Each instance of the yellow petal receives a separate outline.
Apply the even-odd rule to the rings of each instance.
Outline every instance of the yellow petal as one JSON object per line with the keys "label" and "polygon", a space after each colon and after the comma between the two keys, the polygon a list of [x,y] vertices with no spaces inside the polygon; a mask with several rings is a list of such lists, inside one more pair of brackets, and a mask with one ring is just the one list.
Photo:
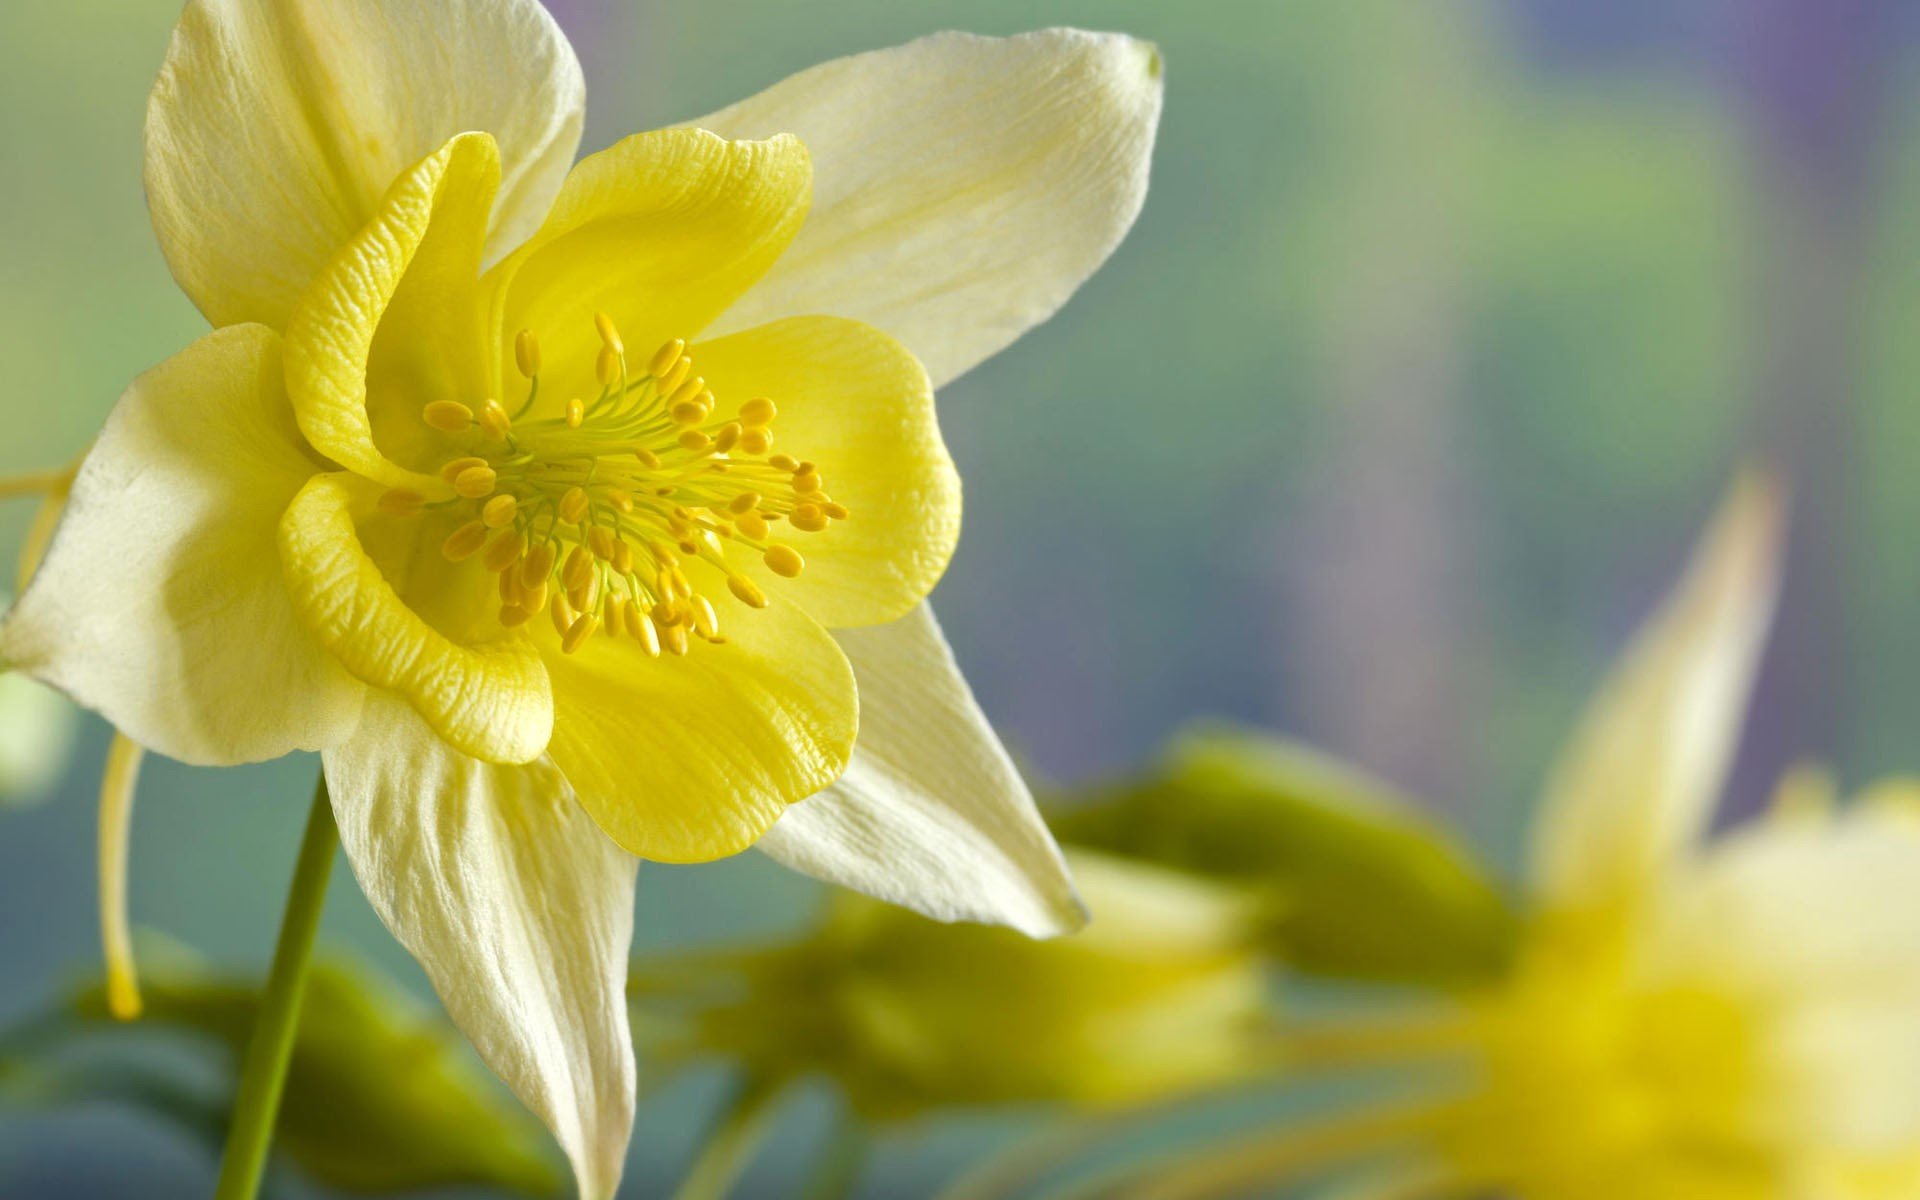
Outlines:
{"label": "yellow petal", "polygon": [[790,251],[714,331],[727,332],[802,313],[829,313],[865,321],[900,339],[923,363],[939,388],[1053,314],[1119,244],[1142,206],[1163,91],[1161,59],[1155,46],[1125,36],[1057,28],[1003,39],[946,32],[886,50],[835,60],[804,71],[741,103],[692,123],[729,137],[764,137],[790,131],[808,144],[819,185],[812,214]]}
{"label": "yellow petal", "polygon": [[[412,543],[432,540],[419,518],[396,521],[375,516],[376,487],[357,484],[347,474],[316,475],[288,506],[279,528],[280,555],[294,606],[313,634],[360,680],[400,693],[436,733],[462,752],[493,762],[524,763],[545,751],[553,726],[553,700],[539,652],[518,634],[482,641],[485,623],[476,618],[489,582],[476,562],[455,564],[438,561]],[[355,518],[367,521],[370,532],[408,539],[407,549],[382,554],[388,562],[413,561],[425,567],[398,581],[408,593],[405,600],[366,545]]]}
{"label": "yellow petal", "polygon": [[60,528],[25,593],[0,626],[0,658],[65,691],[150,749],[200,765],[271,759],[295,749],[320,749],[354,728],[363,688],[308,634],[291,604],[279,567],[275,535],[281,512],[319,466],[302,444],[282,390],[280,339],[262,326],[235,326],[209,335],[133,383],[82,466]]}
{"label": "yellow petal", "polygon": [[[533,329],[542,346],[543,391],[555,405],[569,396],[598,392],[592,369],[602,340],[595,314],[607,313],[627,348],[630,374],[638,377],[655,348],[672,337],[689,338],[704,328],[762,275],[792,239],[806,215],[812,176],[805,148],[791,136],[756,142],[730,142],[696,130],[669,130],[634,135],[580,162],[569,176],[546,222],[521,250],[495,270],[489,284],[504,289],[503,330]],[[510,370],[511,347],[502,342],[500,371]]]}
{"label": "yellow petal", "polygon": [[1542,901],[1551,908],[1596,909],[1634,900],[1694,841],[1708,820],[1732,758],[1777,592],[1781,500],[1767,479],[1749,475],[1737,483],[1698,548],[1679,586],[1637,636],[1597,696],[1551,778],[1536,825],[1532,869]]}
{"label": "yellow petal", "polygon": [[369,901],[395,936],[421,964],[452,1017],[488,1064],[550,1128],[573,1164],[584,1200],[607,1200],[617,1188],[634,1113],[635,1074],[625,995],[637,862],[607,839],[579,807],[559,772],[544,760],[520,766],[493,766],[456,753],[395,697],[374,693],[359,733],[322,757],[345,853]]}
{"label": "yellow petal", "polygon": [[696,641],[687,656],[650,658],[632,638],[593,636],[573,656],[558,653],[558,636],[543,630],[556,707],[552,756],[595,821],[620,845],[643,858],[672,862],[710,861],[746,849],[794,802],[828,785],[844,770],[857,732],[857,703],[852,668],[829,634],[789,604],[751,611],[703,579],[702,590],[713,599],[728,643],[717,646]]}
{"label": "yellow petal", "polygon": [[370,220],[392,180],[459,132],[491,132],[501,147],[504,180],[494,207],[490,254],[497,258],[536,228],[575,155],[585,99],[580,69],[561,32],[536,0],[489,0],[452,9],[410,0],[191,0],[183,13],[148,104],[145,181],[155,229],[177,280],[214,325],[254,320],[281,328],[297,296],[326,262]]}
{"label": "yellow petal", "polygon": [[901,617],[926,597],[945,570],[960,534],[961,485],[935,420],[933,395],[922,366],[896,341],[859,322],[824,317],[794,318],[694,347],[698,367],[727,405],[762,396],[773,399],[779,411],[774,426],[780,448],[821,465],[833,498],[853,515],[817,533],[791,536],[807,563],[798,578],[779,578],[752,555],[739,556],[742,570],[758,579],[766,592],[792,600],[827,627],[879,624]]}
{"label": "yellow petal", "polygon": [[828,789],[786,810],[758,847],[794,870],[919,911],[938,920],[1004,924],[1036,938],[1074,932],[1088,920],[1060,854],[1020,774],[975,701],[930,610],[923,605],[895,623],[835,634],[854,667],[861,712],[860,731],[847,772]]}
{"label": "yellow petal", "polygon": [[447,485],[431,471],[436,462],[453,456],[445,436],[428,427],[419,416],[425,403],[440,400],[478,401],[493,393],[492,357],[477,284],[486,218],[498,179],[498,152],[487,134],[459,135],[403,175],[380,204],[378,215],[325,266],[294,308],[287,327],[287,385],[302,432],[327,457],[370,480],[431,495],[445,495]]}

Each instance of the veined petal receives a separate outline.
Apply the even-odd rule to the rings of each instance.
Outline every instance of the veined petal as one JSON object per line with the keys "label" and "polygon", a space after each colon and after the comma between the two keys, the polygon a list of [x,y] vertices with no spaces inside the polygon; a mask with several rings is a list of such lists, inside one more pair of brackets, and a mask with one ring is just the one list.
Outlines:
{"label": "veined petal", "polygon": [[1154,45],[1120,35],[1056,29],[1002,39],[947,33],[815,66],[746,101],[691,123],[732,138],[791,132],[808,144],[819,180],[811,217],[788,253],[714,330],[722,334],[799,313],[830,313],[866,321],[899,339],[924,363],[936,387],[943,386],[1053,314],[1117,246],[1141,209],[1162,98],[1161,59]]}
{"label": "veined petal", "polygon": [[462,134],[404,173],[381,203],[376,216],[327,263],[294,307],[287,326],[286,383],[302,431],[315,449],[370,480],[435,496],[447,494],[446,483],[424,469],[455,456],[442,436],[421,423],[422,405],[433,400],[482,401],[497,389],[478,282],[486,218],[498,180],[499,162],[494,142],[486,134]]}
{"label": "veined petal", "polygon": [[25,593],[0,626],[0,658],[63,690],[147,747],[191,763],[231,765],[329,745],[353,729],[364,689],[305,631],[282,580],[275,540],[281,512],[320,466],[304,448],[282,389],[280,339],[262,326],[238,326],[215,332],[136,380],[117,407],[80,471],[59,530]]}
{"label": "veined petal", "polygon": [[797,871],[919,911],[938,920],[1001,923],[1038,938],[1070,932],[1085,924],[1086,916],[1061,857],[1022,778],[980,711],[929,608],[922,606],[896,623],[836,634],[853,665],[860,692],[862,726],[848,770],[833,787],[789,809],[758,844],[767,854]]}
{"label": "veined petal", "polygon": [[775,400],[777,444],[821,465],[832,497],[853,515],[816,534],[791,538],[807,562],[799,578],[779,578],[753,556],[742,556],[741,569],[830,628],[883,623],[908,614],[932,590],[951,558],[960,530],[961,486],[935,417],[933,393],[923,368],[899,343],[869,326],[839,318],[802,316],[695,346],[698,368],[727,402],[762,396]]}
{"label": "veined petal", "polygon": [[605,1200],[617,1187],[633,1117],[635,1077],[624,985],[632,931],[636,861],[606,839],[578,806],[564,778],[546,759],[520,766],[490,766],[447,747],[403,702],[376,691],[357,734],[322,757],[344,849],[367,898],[397,939],[419,960],[450,1014],[489,1065],[552,1130],[573,1164],[583,1198]]}
{"label": "veined petal", "polygon": [[435,732],[462,752],[496,763],[526,763],[542,755],[553,729],[553,699],[539,652],[528,638],[493,627],[494,641],[474,637],[462,598],[485,599],[488,584],[477,563],[434,563],[436,578],[397,581],[410,592],[405,600],[365,544],[356,520],[373,520],[374,490],[342,473],[315,476],[288,505],[279,526],[279,553],[294,608],[314,635],[359,680],[400,693]]}
{"label": "veined petal", "polygon": [[569,44],[537,0],[456,0],[431,5],[406,0],[190,0],[180,20],[150,99],[146,135],[146,188],[157,234],[177,281],[215,326],[250,320],[280,327],[308,282],[373,216],[390,183],[457,133],[490,132],[500,145],[504,179],[492,212],[491,256],[498,257],[537,227],[576,152],[584,105],[583,79]]}
{"label": "veined petal", "polygon": [[569,176],[546,222],[530,240],[488,278],[503,304],[502,330],[532,329],[541,340],[547,371],[541,387],[556,405],[572,395],[595,395],[594,365],[600,346],[594,314],[603,312],[615,320],[636,378],[654,349],[671,338],[693,338],[753,284],[790,243],[806,216],[812,177],[806,148],[789,135],[756,142],[731,142],[696,130],[665,130],[634,135],[581,161]]}
{"label": "veined petal", "polygon": [[545,633],[556,708],[551,754],[594,819],[619,845],[644,858],[670,862],[712,861],[747,848],[792,804],[838,778],[853,747],[859,714],[853,672],[832,637],[791,604],[750,611],[720,589],[705,588],[719,614],[725,645],[694,644],[686,657],[649,658],[633,639],[596,634],[573,656],[560,653],[549,628]]}
{"label": "veined petal", "polygon": [[1678,588],[1640,632],[1596,697],[1548,785],[1533,839],[1532,870],[1540,900],[1551,908],[1585,910],[1631,900],[1692,844],[1707,821],[1729,768],[1774,606],[1778,583],[1781,501],[1770,481],[1750,475],[1739,480],[1697,549]]}

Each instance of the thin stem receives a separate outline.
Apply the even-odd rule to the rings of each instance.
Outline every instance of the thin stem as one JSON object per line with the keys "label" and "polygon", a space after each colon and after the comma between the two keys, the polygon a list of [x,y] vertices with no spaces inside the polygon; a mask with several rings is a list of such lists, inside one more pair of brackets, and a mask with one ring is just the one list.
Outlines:
{"label": "thin stem", "polygon": [[772,1105],[780,1086],[767,1080],[749,1079],[716,1123],[675,1194],[675,1200],[722,1200],[757,1149],[771,1122]]}
{"label": "thin stem", "polygon": [[60,468],[7,475],[0,475],[0,498],[8,498],[46,493],[65,488],[70,483],[73,472],[71,467]]}
{"label": "thin stem", "polygon": [[269,977],[248,1047],[214,1200],[253,1200],[259,1190],[298,1024],[312,950],[339,841],[323,773],[318,781],[296,865]]}
{"label": "thin stem", "polygon": [[123,734],[116,733],[110,747],[102,782],[98,827],[98,864],[106,1000],[109,1013],[118,1020],[136,1020],[142,1010],[130,932],[127,891],[129,846],[134,795],[144,749]]}

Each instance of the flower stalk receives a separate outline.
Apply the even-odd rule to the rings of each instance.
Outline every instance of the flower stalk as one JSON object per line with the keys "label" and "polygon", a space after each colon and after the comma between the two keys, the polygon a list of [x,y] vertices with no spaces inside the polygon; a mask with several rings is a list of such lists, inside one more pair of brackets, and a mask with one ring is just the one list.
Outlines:
{"label": "flower stalk", "polygon": [[254,1200],[262,1178],[297,1028],[314,944],[339,838],[324,774],[318,780],[298,856],[267,985],[248,1047],[214,1200]]}

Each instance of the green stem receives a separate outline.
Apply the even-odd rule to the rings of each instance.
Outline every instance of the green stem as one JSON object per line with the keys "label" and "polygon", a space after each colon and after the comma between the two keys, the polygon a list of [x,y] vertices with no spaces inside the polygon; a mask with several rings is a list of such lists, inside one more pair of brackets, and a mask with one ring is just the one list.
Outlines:
{"label": "green stem", "polygon": [[779,1085],[764,1080],[750,1078],[716,1123],[674,1195],[676,1200],[722,1200],[752,1156],[770,1124],[772,1103],[779,1091]]}
{"label": "green stem", "polygon": [[843,1102],[839,1110],[833,1132],[816,1165],[804,1195],[805,1200],[846,1200],[855,1195],[866,1165],[870,1137],[862,1118]]}
{"label": "green stem", "polygon": [[248,1045],[214,1200],[252,1200],[258,1194],[297,1029],[311,954],[339,841],[323,773],[317,784],[295,869],[269,977]]}

